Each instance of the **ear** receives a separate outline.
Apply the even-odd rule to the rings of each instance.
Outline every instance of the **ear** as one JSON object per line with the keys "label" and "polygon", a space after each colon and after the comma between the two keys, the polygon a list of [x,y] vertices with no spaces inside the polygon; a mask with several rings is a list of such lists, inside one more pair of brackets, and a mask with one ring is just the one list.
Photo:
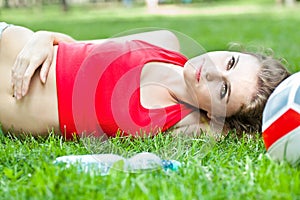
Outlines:
{"label": "ear", "polygon": [[207,116],[209,119],[213,119],[214,117],[210,114],[212,113],[207,112]]}
{"label": "ear", "polygon": [[215,116],[213,115],[209,112],[207,112],[207,116],[210,120],[215,121],[219,121],[223,119],[222,117]]}
{"label": "ear", "polygon": [[[224,129],[225,119],[225,118],[212,115],[211,113],[207,112],[207,117],[209,118],[210,122],[210,127],[212,131],[218,134]],[[220,136],[214,135],[218,137]]]}

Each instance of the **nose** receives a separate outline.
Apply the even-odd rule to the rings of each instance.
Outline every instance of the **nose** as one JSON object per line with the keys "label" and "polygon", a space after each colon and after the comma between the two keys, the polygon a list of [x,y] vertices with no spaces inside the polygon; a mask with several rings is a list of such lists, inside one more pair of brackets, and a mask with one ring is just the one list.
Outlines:
{"label": "nose", "polygon": [[222,73],[216,69],[212,69],[214,70],[208,70],[205,74],[205,78],[207,81],[222,80]]}

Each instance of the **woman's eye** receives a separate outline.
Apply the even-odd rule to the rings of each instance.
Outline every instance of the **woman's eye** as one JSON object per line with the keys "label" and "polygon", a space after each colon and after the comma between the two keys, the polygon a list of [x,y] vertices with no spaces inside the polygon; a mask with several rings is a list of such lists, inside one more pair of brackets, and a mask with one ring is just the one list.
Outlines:
{"label": "woman's eye", "polygon": [[233,67],[235,63],[235,59],[233,55],[230,60],[228,62],[227,66],[227,70],[229,70]]}
{"label": "woman's eye", "polygon": [[222,99],[226,96],[228,88],[228,86],[226,82],[223,82],[222,87],[221,85],[220,96],[221,100]]}

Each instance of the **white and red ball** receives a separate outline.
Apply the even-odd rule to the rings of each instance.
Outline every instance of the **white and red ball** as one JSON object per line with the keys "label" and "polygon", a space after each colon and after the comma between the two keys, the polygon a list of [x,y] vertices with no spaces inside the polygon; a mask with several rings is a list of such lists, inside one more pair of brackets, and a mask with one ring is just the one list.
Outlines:
{"label": "white and red ball", "polygon": [[263,122],[262,129],[264,142],[268,153],[273,160],[280,161],[286,161],[293,165],[300,163],[300,72],[294,74],[282,82],[274,91],[269,98],[263,113]]}

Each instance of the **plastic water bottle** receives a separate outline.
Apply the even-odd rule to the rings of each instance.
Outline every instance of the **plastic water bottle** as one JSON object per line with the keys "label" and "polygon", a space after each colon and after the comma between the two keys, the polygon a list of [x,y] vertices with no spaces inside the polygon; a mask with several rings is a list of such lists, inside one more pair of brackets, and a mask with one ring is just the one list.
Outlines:
{"label": "plastic water bottle", "polygon": [[125,172],[134,173],[157,170],[162,169],[166,171],[177,171],[181,165],[181,163],[175,160],[164,160],[152,153],[143,152],[137,154],[132,157],[127,159],[121,156],[114,154],[100,154],[78,155],[71,155],[59,157],[53,162],[56,164],[61,165],[61,164],[67,168],[71,166],[76,166],[79,171],[95,173],[103,176],[108,175],[111,169],[117,170]]}

